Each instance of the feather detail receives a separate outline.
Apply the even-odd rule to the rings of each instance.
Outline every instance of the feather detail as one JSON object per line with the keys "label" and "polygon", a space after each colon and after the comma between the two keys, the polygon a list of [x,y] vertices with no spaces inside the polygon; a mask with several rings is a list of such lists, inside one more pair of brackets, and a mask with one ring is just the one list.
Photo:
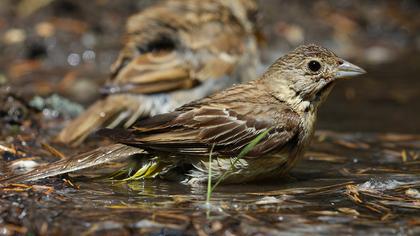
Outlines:
{"label": "feather detail", "polygon": [[130,60],[125,66],[120,68],[118,72],[105,86],[102,90],[103,93],[111,94],[114,93],[133,93],[146,94],[170,91],[177,89],[187,89],[193,87],[196,83],[193,78],[190,77],[190,69],[184,59],[179,57],[181,56],[172,51],[173,52],[153,52],[140,55],[134,59]]}

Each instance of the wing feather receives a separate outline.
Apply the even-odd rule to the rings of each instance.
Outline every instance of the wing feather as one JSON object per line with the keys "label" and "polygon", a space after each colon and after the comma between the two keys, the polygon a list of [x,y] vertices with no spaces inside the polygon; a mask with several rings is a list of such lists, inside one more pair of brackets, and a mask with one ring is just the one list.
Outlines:
{"label": "wing feather", "polygon": [[[149,150],[164,152],[173,155],[207,156],[212,145],[215,144],[214,153],[220,156],[236,156],[244,147],[261,133],[270,128],[269,135],[260,142],[247,157],[257,157],[282,148],[297,134],[299,123],[298,119],[292,115],[293,119],[285,120],[280,123],[270,118],[262,119],[261,117],[243,116],[225,108],[221,109],[207,105],[206,106],[161,115],[157,119],[163,123],[155,122],[153,117],[145,121],[146,124],[158,124],[157,128],[149,129],[142,127],[140,122],[134,129],[127,131],[130,134],[121,139],[113,138],[117,141],[126,144],[136,146]],[[293,125],[289,125],[292,121]]]}
{"label": "wing feather", "polygon": [[114,144],[107,146],[98,148],[94,150],[73,156],[68,159],[63,159],[59,161],[43,166],[39,167],[32,171],[22,174],[4,178],[0,180],[0,184],[21,182],[35,180],[48,177],[66,173],[88,168],[117,160],[123,160],[128,158],[133,155],[143,153],[144,151],[140,149],[120,144]]}

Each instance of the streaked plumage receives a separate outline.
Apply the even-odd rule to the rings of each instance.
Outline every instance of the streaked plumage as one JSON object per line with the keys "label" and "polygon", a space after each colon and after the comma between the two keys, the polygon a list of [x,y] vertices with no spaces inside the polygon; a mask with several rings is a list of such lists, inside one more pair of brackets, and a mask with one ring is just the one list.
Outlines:
{"label": "streaked plumage", "polygon": [[[207,178],[208,160],[212,148],[214,178],[220,177],[223,172],[231,168],[231,158],[237,156],[245,146],[263,132],[269,130],[268,134],[240,161],[224,181],[231,183],[247,182],[281,175],[288,171],[303,154],[312,137],[318,108],[328,95],[338,78],[365,73],[362,69],[341,59],[327,49],[314,45],[307,45],[298,48],[277,60],[260,79],[243,84],[237,85],[208,97],[185,105],[171,112],[155,116],[137,123],[130,129],[103,129],[101,134],[129,147],[138,149],[141,156],[135,156],[145,162],[153,162],[153,169],[138,177],[157,176],[171,178],[181,171],[183,175],[182,181],[189,183],[205,182]],[[56,174],[54,164],[43,169],[44,177]],[[30,173],[10,180],[32,180],[40,177]],[[67,162],[71,166],[77,166],[77,160],[87,158],[83,154]],[[102,154],[105,148],[99,148],[95,151]]]}
{"label": "streaked plumage", "polygon": [[257,11],[257,6],[254,0],[205,0],[201,1],[191,0],[166,0],[148,8],[141,12],[130,17],[126,26],[126,40],[118,58],[111,68],[111,77],[101,91],[108,96],[93,104],[83,113],[62,130],[58,137],[58,141],[75,146],[79,144],[91,133],[102,127],[115,127],[121,124],[125,127],[132,125],[138,118],[151,116],[171,111],[180,106],[191,101],[199,99],[229,86],[240,81],[248,81],[255,78],[258,56],[255,35],[255,23]]}

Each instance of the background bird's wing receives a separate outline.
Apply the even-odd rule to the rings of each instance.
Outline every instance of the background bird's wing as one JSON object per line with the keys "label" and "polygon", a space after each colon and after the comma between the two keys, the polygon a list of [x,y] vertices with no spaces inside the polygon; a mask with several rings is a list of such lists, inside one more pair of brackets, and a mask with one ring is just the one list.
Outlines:
{"label": "background bird's wing", "polygon": [[122,121],[136,113],[137,113],[138,118],[148,111],[142,111],[141,108],[147,109],[148,108],[139,106],[140,100],[139,98],[125,94],[114,94],[101,99],[100,99],[93,104],[85,111],[80,115],[69,123],[59,134],[56,139],[56,141],[73,146],[77,146],[93,131],[105,126],[110,127],[114,127]]}
{"label": "background bird's wing", "polygon": [[[283,104],[252,104],[253,101],[225,104],[220,101],[216,103],[216,98],[208,98],[215,103],[205,103],[208,99],[203,99],[204,104],[194,103],[185,106],[173,112],[156,116],[140,122],[132,129],[123,131],[108,130],[102,133],[118,142],[143,148],[149,150],[164,152],[175,155],[208,156],[211,147],[215,143],[214,154],[224,156],[235,156],[250,142],[265,130],[270,129],[269,134],[249,153],[247,157],[257,157],[273,151],[281,149],[291,141],[297,134],[300,120],[297,114],[290,110]],[[228,98],[230,93],[234,93],[239,89],[234,89],[225,94]]]}

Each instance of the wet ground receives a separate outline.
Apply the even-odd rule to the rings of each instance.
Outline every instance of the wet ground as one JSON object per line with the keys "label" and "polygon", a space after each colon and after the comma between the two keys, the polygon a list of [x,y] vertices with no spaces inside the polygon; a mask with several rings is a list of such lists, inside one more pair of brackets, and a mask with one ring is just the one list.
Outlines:
{"label": "wet ground", "polygon": [[[218,187],[213,194],[210,206],[206,205],[206,187],[194,187],[158,180],[150,180],[125,183],[63,176],[24,185],[0,186],[0,235],[91,235],[244,235],[344,235],[420,235],[420,108],[419,53],[418,18],[419,6],[416,1],[401,1],[400,5],[367,2],[364,6],[327,1],[316,1],[308,7],[301,6],[305,2],[269,1],[271,5],[265,5],[266,21],[269,47],[264,50],[264,61],[268,62],[302,41],[315,41],[331,47],[340,55],[365,68],[369,73],[362,78],[344,81],[337,86],[320,112],[319,129],[308,153],[288,177],[271,182]],[[111,1],[43,1],[47,4],[27,14],[36,4],[25,7],[24,2],[3,1],[0,10],[0,34],[2,38],[0,65],[1,124],[0,137],[0,175],[6,173],[12,164],[24,159],[42,162],[58,160],[51,146],[68,155],[95,147],[106,142],[93,139],[76,151],[53,143],[53,137],[66,121],[98,96],[97,88],[107,75],[109,66],[115,57],[120,45],[121,26],[126,16],[151,1],[115,3]],[[286,4],[289,8],[286,14],[273,14],[284,8]],[[336,22],[347,30],[334,26],[331,22]],[[378,29],[374,28],[375,23],[383,26]],[[92,175],[91,171],[80,174]],[[297,21],[295,15],[302,15]]]}
{"label": "wet ground", "polygon": [[311,235],[318,234],[341,235],[345,234],[416,235],[420,234],[420,167],[420,136],[382,134],[319,132],[311,150],[287,178],[268,183],[227,186],[220,186],[213,194],[210,209],[205,203],[206,187],[194,187],[158,180],[151,180],[126,183],[119,182],[84,180],[79,179],[72,182],[64,182],[59,178],[48,179],[32,185],[10,185],[0,189],[1,202],[0,215],[2,222],[1,233],[56,234],[114,234],[189,235],[225,234],[230,235]]}

